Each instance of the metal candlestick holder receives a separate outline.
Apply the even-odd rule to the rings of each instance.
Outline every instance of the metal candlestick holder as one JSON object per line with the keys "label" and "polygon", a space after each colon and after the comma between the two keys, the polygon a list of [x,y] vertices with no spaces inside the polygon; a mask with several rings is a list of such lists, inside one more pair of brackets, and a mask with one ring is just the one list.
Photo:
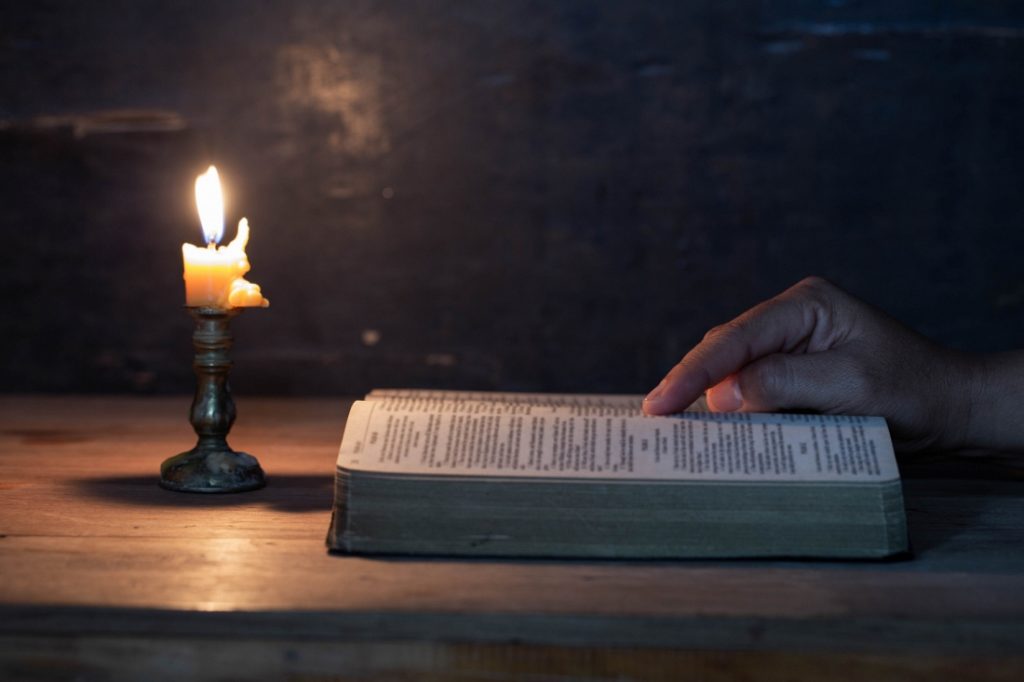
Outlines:
{"label": "metal candlestick holder", "polygon": [[203,307],[188,307],[196,323],[193,335],[195,354],[193,365],[197,380],[197,387],[190,413],[190,421],[198,437],[197,445],[188,451],[169,458],[162,463],[160,485],[168,490],[202,493],[240,492],[262,488],[266,483],[264,473],[257,459],[249,454],[233,450],[225,440],[236,417],[236,410],[228,382],[228,374],[232,365],[229,355],[233,340],[229,330],[229,321],[240,312],[240,308],[222,309]]}

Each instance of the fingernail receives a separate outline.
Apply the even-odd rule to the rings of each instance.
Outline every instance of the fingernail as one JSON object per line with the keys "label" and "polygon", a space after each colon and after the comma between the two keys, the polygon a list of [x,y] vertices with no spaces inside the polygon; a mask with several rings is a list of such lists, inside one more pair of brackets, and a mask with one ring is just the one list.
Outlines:
{"label": "fingernail", "polygon": [[644,403],[652,403],[657,402],[664,391],[666,382],[663,379],[644,399]]}
{"label": "fingernail", "polygon": [[735,376],[730,376],[715,386],[708,390],[707,395],[708,406],[714,411],[729,412],[739,410],[743,404],[743,399],[738,382]]}

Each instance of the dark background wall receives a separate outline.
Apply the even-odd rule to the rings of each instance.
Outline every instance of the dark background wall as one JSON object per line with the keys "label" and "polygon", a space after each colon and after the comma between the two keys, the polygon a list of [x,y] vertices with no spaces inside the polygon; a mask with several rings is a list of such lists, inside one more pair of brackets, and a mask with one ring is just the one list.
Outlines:
{"label": "dark background wall", "polygon": [[707,329],[812,272],[829,277],[946,344],[979,350],[1024,346],[1024,6],[1014,3],[894,1],[578,2],[324,2],[269,0],[261,2],[5,2],[0,8],[0,358],[0,389],[7,391],[190,391],[190,320],[182,308],[180,243],[201,241],[192,194],[194,177],[216,162],[227,187],[229,225],[245,214],[253,226],[251,279],[262,285],[273,306],[238,318],[235,390],[251,393],[355,393],[386,385],[597,391],[645,391]]}

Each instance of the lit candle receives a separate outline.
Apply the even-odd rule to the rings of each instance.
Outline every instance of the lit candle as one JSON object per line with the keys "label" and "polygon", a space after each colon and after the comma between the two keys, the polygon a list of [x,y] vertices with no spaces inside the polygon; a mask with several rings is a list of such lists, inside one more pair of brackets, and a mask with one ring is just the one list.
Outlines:
{"label": "lit candle", "polygon": [[241,307],[269,307],[269,301],[262,296],[259,285],[248,281],[242,276],[251,268],[245,250],[249,237],[249,226],[246,218],[242,218],[238,224],[237,235],[227,246],[217,246],[223,236],[224,220],[223,202],[219,178],[215,167],[211,167],[196,179],[196,198],[202,228],[207,244],[205,249],[185,242],[182,247],[187,306],[220,308]]}

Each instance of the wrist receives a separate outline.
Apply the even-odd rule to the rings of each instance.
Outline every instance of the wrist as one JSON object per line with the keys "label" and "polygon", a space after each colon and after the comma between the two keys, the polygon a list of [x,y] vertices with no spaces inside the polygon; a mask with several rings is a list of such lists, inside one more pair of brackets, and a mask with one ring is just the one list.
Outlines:
{"label": "wrist", "polygon": [[928,370],[932,375],[932,381],[926,383],[931,400],[927,400],[932,436],[923,448],[947,451],[960,450],[971,447],[972,434],[976,428],[977,395],[981,394],[986,374],[981,358],[972,354],[941,348],[936,358],[937,362]]}
{"label": "wrist", "polygon": [[959,449],[970,448],[1024,450],[1024,423],[1021,419],[1020,412],[1024,398],[1024,352],[968,355],[964,364],[966,373],[964,394],[959,402],[964,416],[960,439],[953,446]]}

